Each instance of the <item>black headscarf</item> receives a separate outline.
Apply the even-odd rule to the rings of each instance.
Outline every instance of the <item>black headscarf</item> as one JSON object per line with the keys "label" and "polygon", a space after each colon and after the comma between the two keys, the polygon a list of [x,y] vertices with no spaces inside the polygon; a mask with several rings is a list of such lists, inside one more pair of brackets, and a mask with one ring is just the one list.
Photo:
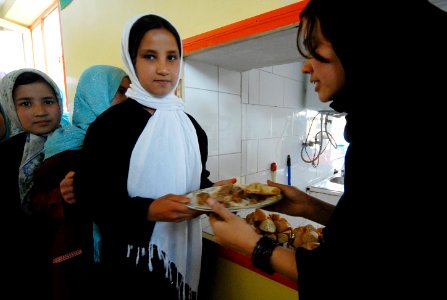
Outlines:
{"label": "black headscarf", "polygon": [[[394,94],[401,94],[401,88],[396,86],[396,83],[413,82],[424,82],[430,77],[423,70],[429,70],[431,66],[422,67],[418,62],[428,59],[441,60],[445,54],[445,46],[439,47],[446,33],[446,13],[425,0],[401,1],[388,1],[383,3],[358,1],[311,0],[301,15],[301,19],[314,16],[319,19],[322,33],[331,43],[344,68],[346,76],[346,87],[340,94],[335,96],[331,105],[334,109],[340,112],[349,112],[363,111],[366,103],[363,99],[372,100],[373,96],[383,95],[383,91]],[[385,106],[375,105],[377,111]],[[403,90],[405,94],[414,93]]]}
{"label": "black headscarf", "polygon": [[[436,216],[440,204],[435,201],[446,197],[437,190],[432,189],[437,166],[443,160],[429,149],[432,142],[438,143],[445,127],[442,107],[447,99],[447,48],[445,41],[447,37],[447,13],[424,0],[371,2],[339,0],[311,0],[300,17],[308,19],[318,18],[324,36],[329,39],[345,70],[345,85],[342,91],[333,97],[331,107],[338,111],[347,113],[345,135],[350,144],[345,159],[345,191],[324,231],[325,243],[315,250],[297,252],[300,299],[359,299],[363,297],[378,298],[387,297],[402,298],[422,292],[434,291],[433,286],[425,283],[433,280],[426,267],[437,264],[436,247],[424,246],[419,237],[424,236],[424,240],[436,240],[436,236],[441,235],[440,226],[433,225],[443,217]],[[422,228],[423,224],[430,224],[429,231]],[[404,259],[404,254],[411,257],[411,261]]]}
{"label": "black headscarf", "polygon": [[[379,125],[383,130],[387,121],[398,124],[399,118],[405,118],[406,113],[411,115],[424,107],[425,99],[432,101],[439,98],[442,93],[439,87],[446,83],[446,79],[442,72],[447,66],[445,39],[447,32],[446,13],[425,0],[373,2],[339,0],[311,0],[301,15],[301,18],[318,18],[324,36],[329,39],[344,68],[346,85],[340,93],[334,96],[330,105],[335,111],[348,113],[346,138],[350,141],[356,138],[355,133],[371,126],[371,120],[378,119],[384,121]],[[358,120],[359,124],[353,127],[350,120]]]}

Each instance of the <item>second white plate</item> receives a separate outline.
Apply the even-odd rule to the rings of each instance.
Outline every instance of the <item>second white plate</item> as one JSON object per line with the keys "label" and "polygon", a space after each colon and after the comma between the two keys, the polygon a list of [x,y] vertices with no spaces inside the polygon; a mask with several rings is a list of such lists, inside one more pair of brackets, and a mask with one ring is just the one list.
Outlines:
{"label": "second white plate", "polygon": [[[274,203],[282,199],[282,194],[279,195],[271,196],[262,201],[255,203],[251,203],[250,199],[244,199],[240,202],[230,202],[230,206],[226,208],[232,211],[237,211],[245,209],[260,208]],[[195,191],[185,195],[191,199],[191,201],[185,205],[192,209],[203,211],[212,211],[208,205],[204,204],[198,204],[197,201],[196,195],[202,192],[207,192],[205,193],[211,194],[218,190],[220,186],[211,187]]]}

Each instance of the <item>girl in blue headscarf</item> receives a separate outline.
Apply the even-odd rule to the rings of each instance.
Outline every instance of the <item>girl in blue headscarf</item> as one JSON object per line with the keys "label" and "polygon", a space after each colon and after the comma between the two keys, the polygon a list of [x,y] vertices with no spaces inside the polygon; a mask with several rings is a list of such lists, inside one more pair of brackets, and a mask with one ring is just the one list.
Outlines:
{"label": "girl in blue headscarf", "polygon": [[125,93],[130,83],[128,76],[122,69],[113,66],[103,65],[95,65],[85,70],[81,76],[78,84],[74,100],[74,111],[71,125],[59,128],[47,139],[44,149],[44,161],[35,173],[35,187],[33,191],[33,210],[48,222],[49,235],[48,240],[48,255],[50,260],[53,296],[57,299],[78,299],[89,291],[88,282],[88,269],[91,253],[92,224],[76,198],[73,184],[77,163],[84,138],[87,129],[96,117],[112,105],[119,103],[127,99]]}

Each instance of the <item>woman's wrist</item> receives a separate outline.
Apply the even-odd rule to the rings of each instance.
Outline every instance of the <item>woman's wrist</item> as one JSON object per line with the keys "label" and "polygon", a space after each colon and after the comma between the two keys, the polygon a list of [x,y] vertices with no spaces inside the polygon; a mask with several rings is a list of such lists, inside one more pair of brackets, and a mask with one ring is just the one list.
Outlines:
{"label": "woman's wrist", "polygon": [[305,192],[305,197],[307,198],[305,203],[306,203],[303,215],[302,217],[306,218],[307,219],[311,219],[313,212],[312,212],[314,208],[313,205],[314,205],[313,198],[313,197],[306,193]]}
{"label": "woman's wrist", "polygon": [[248,239],[247,242],[246,246],[244,250],[247,256],[252,256],[258,242],[262,235],[256,234],[256,238],[252,240],[251,241],[251,237],[248,242]]}
{"label": "woman's wrist", "polygon": [[304,211],[303,217],[310,220],[318,223],[323,225],[327,224],[335,206],[329,203],[319,199],[311,196],[312,195],[307,195],[308,199],[307,200],[307,204]]}
{"label": "woman's wrist", "polygon": [[252,264],[257,268],[269,274],[273,274],[274,271],[271,265],[271,259],[274,249],[280,245],[278,241],[272,239],[265,236],[262,236],[257,242],[252,253]]}

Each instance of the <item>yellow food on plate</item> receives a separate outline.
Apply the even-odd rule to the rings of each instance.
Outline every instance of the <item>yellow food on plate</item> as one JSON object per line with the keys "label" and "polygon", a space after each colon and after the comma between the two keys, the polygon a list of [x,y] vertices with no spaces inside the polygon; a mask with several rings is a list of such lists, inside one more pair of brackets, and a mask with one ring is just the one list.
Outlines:
{"label": "yellow food on plate", "polygon": [[227,207],[237,206],[241,207],[258,203],[271,199],[276,196],[277,198],[281,192],[278,188],[271,187],[265,184],[257,183],[246,185],[238,185],[230,183],[219,187],[213,192],[209,195],[213,198]]}
{"label": "yellow food on plate", "polygon": [[211,210],[206,203],[208,198],[213,198],[232,211],[249,208],[262,207],[273,203],[280,200],[282,197],[281,191],[275,187],[270,187],[266,184],[256,183],[245,185],[239,185],[230,183],[224,185],[211,187],[195,191],[187,195],[187,196],[191,198],[191,203],[187,204],[188,207],[199,210]]}
{"label": "yellow food on plate", "polygon": [[278,195],[282,192],[279,188],[270,186],[269,185],[257,182],[255,182],[249,184],[245,186],[244,191],[248,194],[267,195]]}
{"label": "yellow food on plate", "polygon": [[210,197],[209,193],[203,192],[199,192],[201,193],[196,194],[197,203],[200,205],[204,205],[205,204],[207,199]]}

